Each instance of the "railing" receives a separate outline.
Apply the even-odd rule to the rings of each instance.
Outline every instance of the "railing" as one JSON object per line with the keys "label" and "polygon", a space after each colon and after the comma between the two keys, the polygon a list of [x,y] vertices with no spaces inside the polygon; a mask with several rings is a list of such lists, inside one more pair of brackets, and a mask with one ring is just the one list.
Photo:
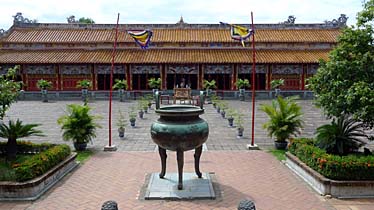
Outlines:
{"label": "railing", "polygon": [[[82,95],[81,91],[48,91],[48,100],[82,100]],[[312,91],[294,90],[281,90],[280,95],[285,96],[292,96],[296,95],[300,97],[300,99],[313,99],[314,95]],[[40,91],[21,91],[18,100],[42,100],[42,95]],[[148,95],[152,95],[152,91],[125,91],[125,100],[136,100],[143,96]],[[224,99],[233,100],[239,99],[239,91],[224,91],[221,90],[217,91],[213,91],[213,93]],[[89,100],[109,100],[109,91],[89,91]],[[261,90],[256,92],[256,99],[270,99],[275,98],[275,91],[267,91]],[[168,95],[172,98],[173,94],[173,90],[165,90],[161,91],[163,95]],[[245,100],[251,100],[252,92],[249,90],[245,92]],[[113,91],[113,100],[119,100],[119,91]],[[199,95],[200,90],[192,90],[191,96]]]}

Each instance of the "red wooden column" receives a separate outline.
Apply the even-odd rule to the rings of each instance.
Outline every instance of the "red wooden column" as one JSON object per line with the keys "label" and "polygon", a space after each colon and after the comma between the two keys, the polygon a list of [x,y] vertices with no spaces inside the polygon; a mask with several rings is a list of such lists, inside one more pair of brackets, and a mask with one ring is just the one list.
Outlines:
{"label": "red wooden column", "polygon": [[305,64],[303,64],[302,70],[301,81],[301,85],[300,89],[303,90],[305,90],[305,76],[307,68],[307,65]]}
{"label": "red wooden column", "polygon": [[160,76],[162,81],[161,86],[161,90],[166,90],[167,88],[167,76],[166,71],[165,64],[160,64]]}
{"label": "red wooden column", "polygon": [[236,88],[236,84],[238,76],[238,64],[234,64],[233,69],[233,71],[231,75],[231,90],[236,90],[237,86]]}
{"label": "red wooden column", "polygon": [[[20,69],[21,77],[23,84],[28,84],[27,81],[28,77],[27,79],[27,74],[24,69],[24,65],[20,65]],[[23,89],[26,90],[27,90],[27,86],[23,86]]]}
{"label": "red wooden column", "polygon": [[97,65],[93,64],[91,66],[92,82],[93,85],[92,90],[97,90],[97,81],[98,83],[97,78],[97,73],[95,71],[95,66]]}
{"label": "red wooden column", "polygon": [[60,91],[61,89],[62,91],[62,84],[61,86],[62,82],[61,79],[60,66],[61,65],[57,64],[56,63],[55,68],[57,76],[57,85],[56,90]]}
{"label": "red wooden column", "polygon": [[198,76],[199,74],[198,81],[198,89],[203,89],[204,72],[204,69],[202,64],[199,64],[199,72]]}
{"label": "red wooden column", "polygon": [[268,69],[267,84],[268,91],[269,90],[271,90],[271,84],[270,84],[272,80],[272,69],[273,65],[271,64],[269,64]]}
{"label": "red wooden column", "polygon": [[126,74],[126,78],[128,87],[128,90],[132,90],[132,76],[130,66],[130,64],[126,64],[126,68],[125,70]]}

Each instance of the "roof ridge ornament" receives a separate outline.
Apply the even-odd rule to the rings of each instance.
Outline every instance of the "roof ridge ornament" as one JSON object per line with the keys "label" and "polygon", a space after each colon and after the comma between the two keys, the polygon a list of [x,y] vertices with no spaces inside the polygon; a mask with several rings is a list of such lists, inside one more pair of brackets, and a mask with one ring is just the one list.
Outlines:
{"label": "roof ridge ornament", "polygon": [[346,15],[347,14],[341,14],[339,18],[338,19],[334,19],[331,21],[324,20],[326,21],[324,21],[326,26],[332,26],[337,27],[335,26],[341,27],[346,26],[346,25],[348,18]]}
{"label": "roof ridge ornament", "polygon": [[4,36],[6,32],[4,29],[0,29],[0,37]]}
{"label": "roof ridge ornament", "polygon": [[75,16],[74,15],[70,15],[72,16],[67,17],[67,21],[69,24],[71,23],[75,23],[79,22],[75,20]]}
{"label": "roof ridge ornament", "polygon": [[33,19],[35,20],[31,20],[27,18],[24,18],[21,12],[17,12],[15,16],[11,16],[14,18],[13,23],[15,25],[24,23],[29,24],[37,23],[37,20]]}
{"label": "roof ridge ornament", "polygon": [[180,20],[175,24],[178,25],[181,27],[183,27],[188,23],[184,22],[183,16],[181,14]]}
{"label": "roof ridge ornament", "polygon": [[283,24],[290,25],[296,24],[295,23],[296,17],[294,15],[290,15],[290,17],[289,15],[287,20],[283,22]]}

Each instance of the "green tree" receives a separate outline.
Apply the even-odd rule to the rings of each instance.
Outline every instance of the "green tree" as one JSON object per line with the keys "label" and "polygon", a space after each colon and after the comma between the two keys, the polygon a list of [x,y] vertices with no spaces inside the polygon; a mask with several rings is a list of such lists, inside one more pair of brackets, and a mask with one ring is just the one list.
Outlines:
{"label": "green tree", "polygon": [[364,123],[367,128],[374,128],[374,35],[373,26],[374,18],[374,0],[370,0],[364,3],[363,11],[359,12],[357,16],[357,26],[348,27],[344,29],[338,39],[338,44],[330,53],[328,61],[320,61],[320,67],[317,73],[310,81],[310,87],[314,92],[317,100],[317,104],[321,106],[329,117],[344,115],[352,115],[355,119]]}
{"label": "green tree", "polygon": [[78,21],[79,23],[94,24],[95,22],[93,19],[89,18],[81,17]]}
{"label": "green tree", "polygon": [[11,104],[16,101],[16,99],[19,93],[19,91],[21,87],[21,82],[19,82],[15,81],[15,77],[16,73],[20,66],[16,66],[13,68],[8,69],[8,73],[4,75],[0,75],[0,119],[1,121],[4,117],[6,112],[10,107]]}

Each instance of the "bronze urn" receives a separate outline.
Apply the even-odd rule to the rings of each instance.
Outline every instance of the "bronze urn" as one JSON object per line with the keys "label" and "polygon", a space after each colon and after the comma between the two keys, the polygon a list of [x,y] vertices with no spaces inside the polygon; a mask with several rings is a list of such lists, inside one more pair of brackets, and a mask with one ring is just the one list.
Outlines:
{"label": "bronze urn", "polygon": [[194,160],[195,158],[195,172],[200,179],[202,175],[199,169],[200,155],[201,157],[203,143],[207,140],[209,132],[208,123],[198,116],[204,113],[204,109],[201,107],[189,105],[171,105],[158,108],[154,111],[160,115],[159,119],[152,124],[151,129],[151,135],[152,139],[158,146],[162,169],[160,175],[159,173],[160,178],[164,178],[166,171],[166,150],[176,151],[177,155],[178,169],[178,188],[179,190],[183,189],[183,175],[184,151],[195,149]]}

